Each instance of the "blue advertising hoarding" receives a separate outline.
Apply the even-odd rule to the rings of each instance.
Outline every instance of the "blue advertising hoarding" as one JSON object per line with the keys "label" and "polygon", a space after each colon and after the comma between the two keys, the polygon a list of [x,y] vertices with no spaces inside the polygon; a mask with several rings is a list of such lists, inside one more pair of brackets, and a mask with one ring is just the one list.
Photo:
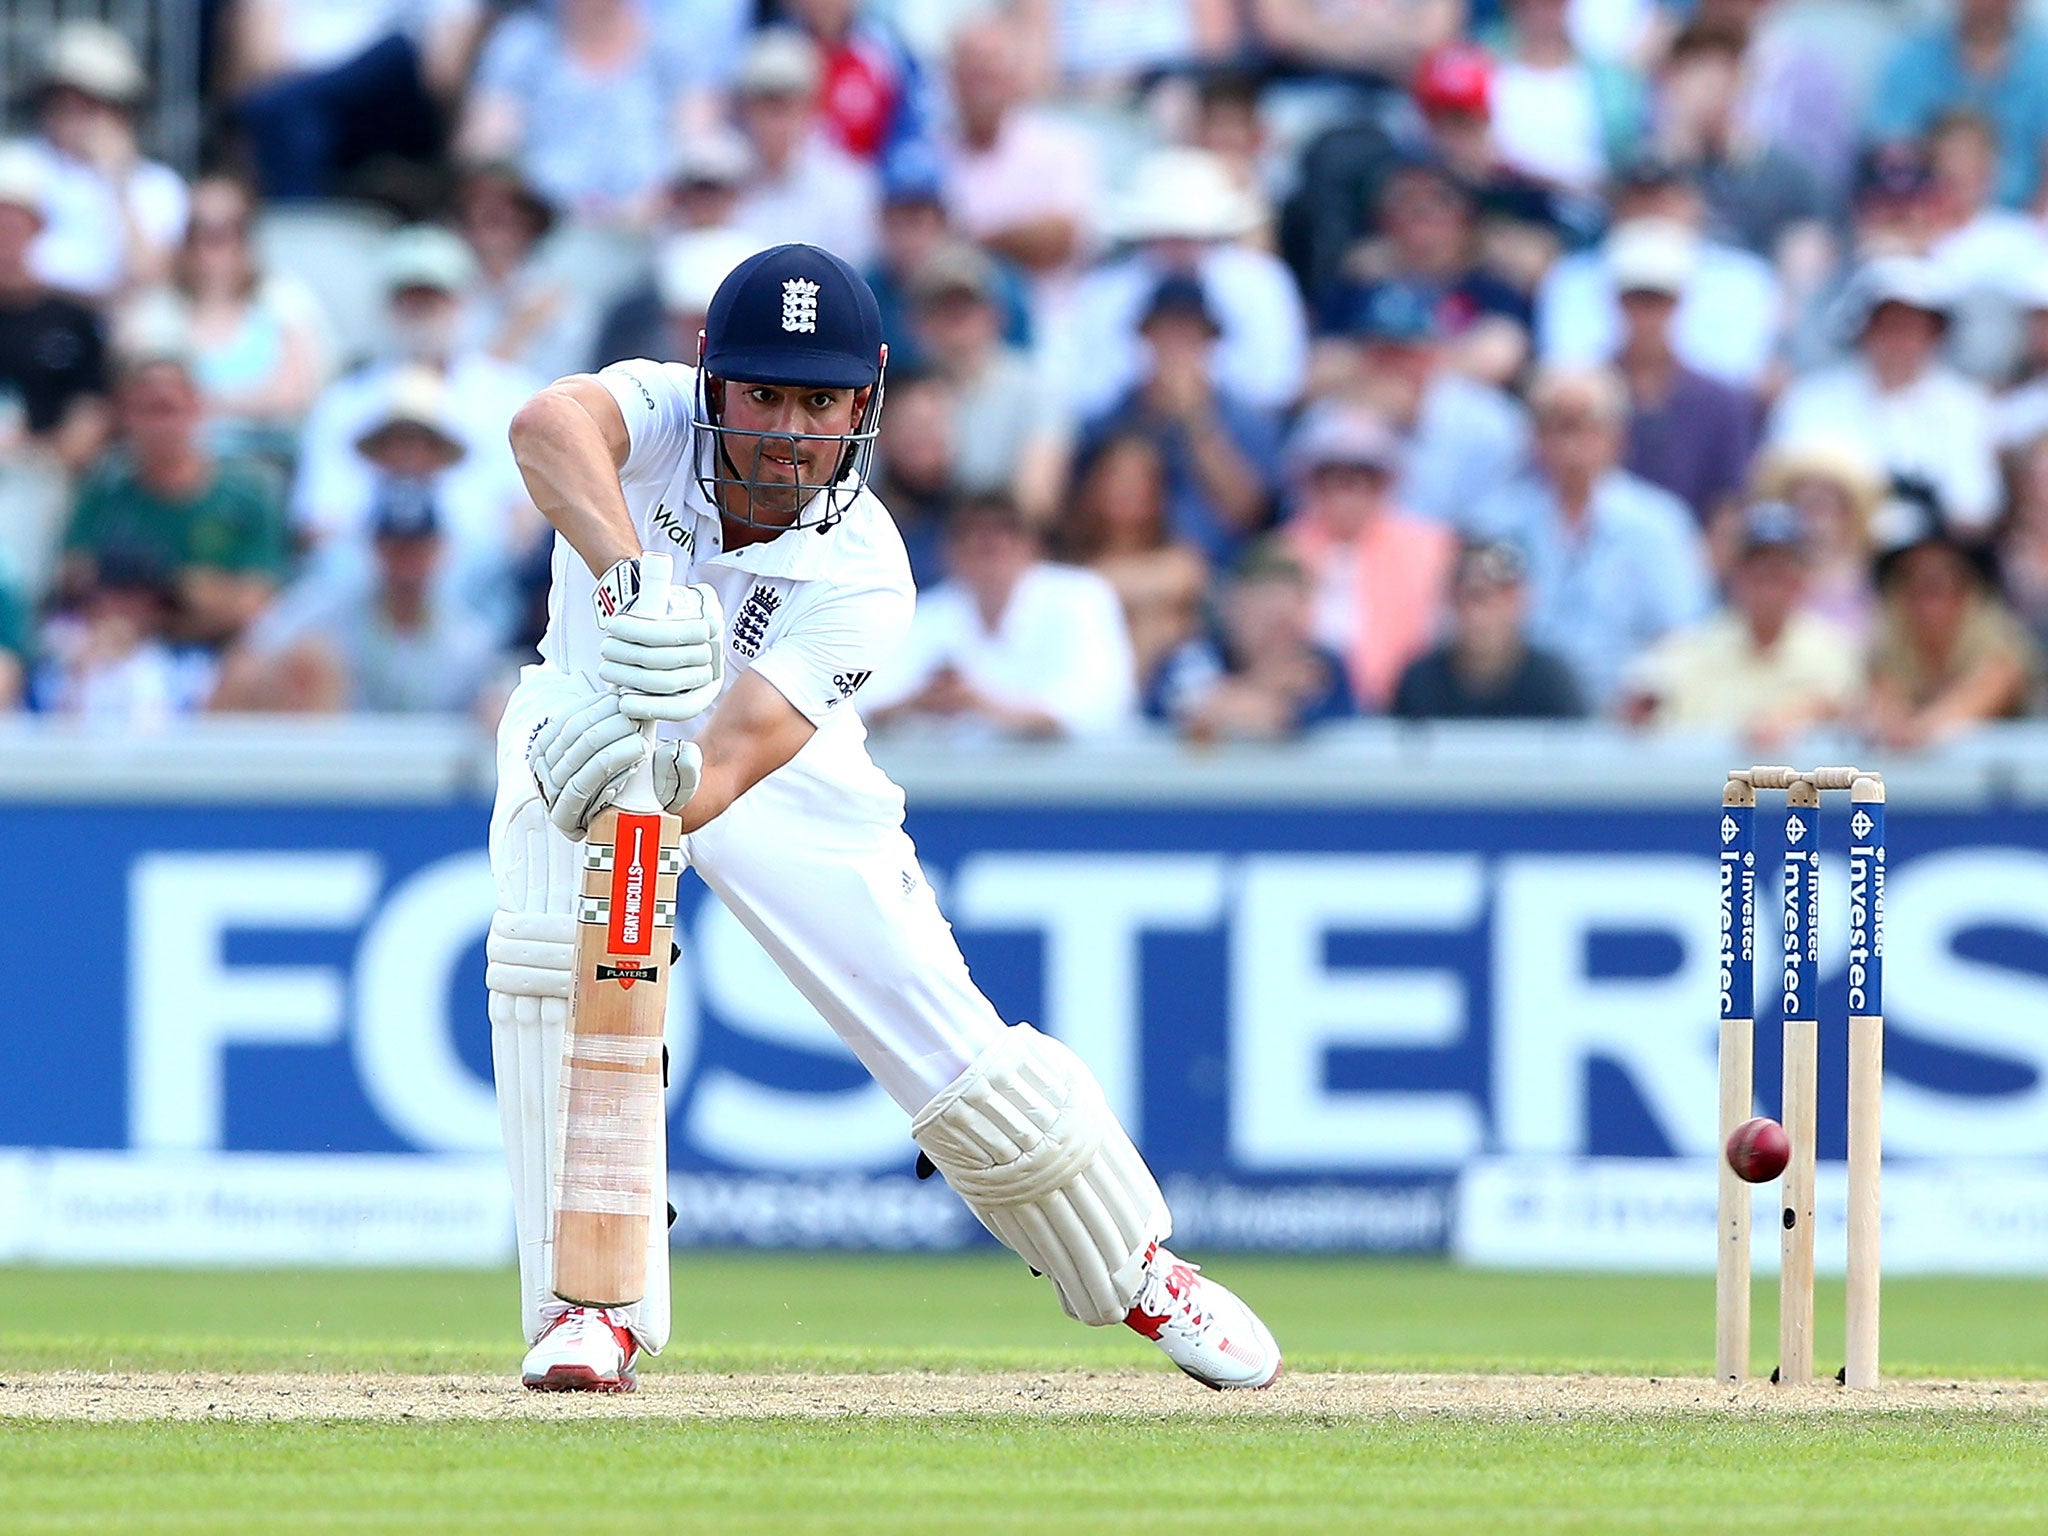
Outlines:
{"label": "blue advertising hoarding", "polygon": [[[1715,1152],[1715,810],[1047,806],[989,805],[914,810],[910,827],[977,977],[1005,1015],[1040,1022],[1090,1059],[1172,1195],[1182,1227],[1215,1244],[1436,1250],[1453,1241],[1457,1185],[1480,1165],[1686,1166]],[[3,945],[11,988],[1,1021],[0,1146],[45,1150],[15,1157],[16,1219],[79,1168],[119,1189],[125,1168],[290,1168],[460,1171],[481,1232],[497,1136],[481,975],[491,901],[481,805],[412,807],[0,806],[0,854],[19,875]],[[684,1237],[694,1241],[955,1244],[975,1231],[941,1189],[914,1184],[905,1121],[703,888],[686,879],[680,928],[686,952],[672,1000],[671,1160]],[[1901,813],[1892,824],[1886,1144],[1893,1160],[1970,1158],[2031,1169],[2048,1150],[2048,813]],[[1824,817],[1821,1155],[1843,1155],[1844,810]],[[1776,1019],[1760,999],[1759,1062],[1775,1061]],[[8,1173],[0,1166],[0,1251],[6,1251]],[[1775,1112],[1775,1074],[1759,1070],[1760,1106]]]}

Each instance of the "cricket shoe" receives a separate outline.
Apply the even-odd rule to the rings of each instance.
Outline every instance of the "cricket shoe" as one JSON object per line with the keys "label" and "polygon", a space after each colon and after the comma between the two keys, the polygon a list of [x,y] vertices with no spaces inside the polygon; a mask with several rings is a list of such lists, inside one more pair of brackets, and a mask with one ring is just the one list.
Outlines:
{"label": "cricket shoe", "polygon": [[635,1359],[639,1347],[629,1330],[616,1322],[604,1308],[572,1307],[550,1323],[526,1355],[522,1370],[523,1386],[534,1391],[630,1392],[636,1389]]}
{"label": "cricket shoe", "polygon": [[1155,1343],[1184,1373],[1214,1390],[1269,1387],[1283,1372],[1283,1359],[1275,1339],[1259,1318],[1233,1293],[1155,1243],[1147,1254],[1144,1278],[1126,1324]]}

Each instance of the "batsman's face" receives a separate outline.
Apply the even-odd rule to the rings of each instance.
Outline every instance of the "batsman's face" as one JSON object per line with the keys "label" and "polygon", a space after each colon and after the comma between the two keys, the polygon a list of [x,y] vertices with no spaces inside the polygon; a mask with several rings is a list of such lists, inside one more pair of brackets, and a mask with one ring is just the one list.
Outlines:
{"label": "batsman's face", "polygon": [[853,432],[869,393],[864,389],[789,386],[731,381],[725,385],[723,425],[736,432],[764,434],[752,439],[727,439],[728,450],[740,475],[753,483],[754,510],[794,514],[811,493],[833,481],[844,445],[837,439]]}

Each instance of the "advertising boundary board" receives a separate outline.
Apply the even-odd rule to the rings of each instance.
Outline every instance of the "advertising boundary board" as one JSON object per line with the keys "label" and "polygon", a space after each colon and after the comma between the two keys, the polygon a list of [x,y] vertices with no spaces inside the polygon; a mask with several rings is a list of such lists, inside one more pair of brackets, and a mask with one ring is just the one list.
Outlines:
{"label": "advertising boundary board", "polygon": [[[1313,1251],[1444,1252],[1487,1264],[1710,1266],[1715,889],[1709,806],[950,804],[914,811],[909,825],[977,976],[1003,1011],[1060,1033],[1092,1062],[1174,1198],[1184,1242]],[[1,1088],[0,1254],[79,1261],[494,1262],[507,1251],[482,996],[482,939],[491,901],[478,803],[248,806],[0,805],[0,857],[23,877],[1,945],[14,979],[0,1022],[13,1070]],[[2048,1273],[2036,1180],[2048,1154],[2048,811],[1963,806],[1896,816],[1890,896],[1887,1271],[1968,1215],[1973,1268]],[[914,1182],[904,1122],[732,920],[691,880],[681,921],[685,950],[670,1017],[672,1186],[688,1243],[929,1248],[986,1240],[942,1187]],[[1681,1189],[1706,1201],[1709,1234],[1688,1261],[1684,1225],[1637,1222],[1605,1248],[1587,1208]],[[1915,1217],[1916,1165],[1964,1160],[1973,1168],[1974,1211]],[[1822,1019],[1841,1019],[1842,877],[1823,868]],[[1821,1155],[1841,1158],[1844,1051],[1838,1023],[1823,1027]],[[1775,1113],[1776,1017],[1759,1023],[1759,1112]],[[448,1203],[431,1219],[391,1199],[418,1174]]]}

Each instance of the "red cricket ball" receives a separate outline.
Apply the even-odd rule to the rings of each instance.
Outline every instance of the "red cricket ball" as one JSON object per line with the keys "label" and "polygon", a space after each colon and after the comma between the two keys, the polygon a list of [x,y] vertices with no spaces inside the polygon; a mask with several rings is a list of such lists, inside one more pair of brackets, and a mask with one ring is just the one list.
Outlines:
{"label": "red cricket ball", "polygon": [[1781,1123],[1766,1117],[1757,1117],[1744,1122],[1731,1133],[1726,1144],[1725,1153],[1729,1166],[1742,1179],[1751,1183],[1762,1183],[1776,1178],[1784,1171],[1790,1156],[1790,1139]]}

